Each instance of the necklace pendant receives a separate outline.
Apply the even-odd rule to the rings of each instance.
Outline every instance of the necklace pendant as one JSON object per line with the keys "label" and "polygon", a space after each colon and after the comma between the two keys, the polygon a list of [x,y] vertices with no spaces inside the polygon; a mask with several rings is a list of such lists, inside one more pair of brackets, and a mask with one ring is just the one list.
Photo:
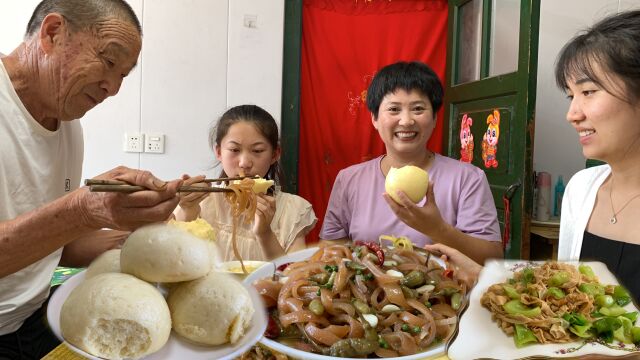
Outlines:
{"label": "necklace pendant", "polygon": [[617,223],[617,219],[615,215],[610,218],[610,222],[611,224],[615,224]]}

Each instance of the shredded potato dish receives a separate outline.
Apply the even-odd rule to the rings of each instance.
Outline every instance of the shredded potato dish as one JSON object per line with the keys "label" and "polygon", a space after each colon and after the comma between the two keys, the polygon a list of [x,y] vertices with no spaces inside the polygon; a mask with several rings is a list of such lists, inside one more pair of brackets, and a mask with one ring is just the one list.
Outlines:
{"label": "shredded potato dish", "polygon": [[631,302],[630,294],[621,286],[606,285],[600,284],[592,269],[586,265],[575,266],[556,262],[548,262],[538,267],[527,267],[514,273],[514,277],[503,283],[492,285],[481,298],[481,304],[492,313],[492,317],[506,334],[514,337],[515,346],[520,347],[533,343],[564,343],[584,339],[590,339],[610,343],[614,340],[628,344],[640,342],[640,329],[634,325],[638,316],[638,311],[628,312],[622,307]]}
{"label": "shredded potato dish", "polygon": [[334,245],[321,248],[306,261],[291,263],[276,272],[272,278],[258,280],[254,284],[270,309],[270,322],[265,336],[300,350],[338,357],[398,357],[422,352],[446,340],[455,329],[461,304],[465,298],[466,287],[455,279],[451,271],[442,267],[425,252],[400,248],[381,248],[377,243],[357,242],[352,245]]}

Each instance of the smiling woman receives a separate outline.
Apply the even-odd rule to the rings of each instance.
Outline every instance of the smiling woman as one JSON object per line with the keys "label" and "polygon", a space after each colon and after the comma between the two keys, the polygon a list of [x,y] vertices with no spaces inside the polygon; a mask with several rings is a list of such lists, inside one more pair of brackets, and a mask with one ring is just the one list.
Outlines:
{"label": "smiling woman", "polygon": [[[373,79],[367,93],[367,106],[371,114],[371,122],[385,145],[386,154],[370,161],[349,167],[338,174],[332,190],[320,237],[324,240],[374,240],[385,234],[407,237],[418,246],[433,243],[442,243],[458,249],[481,263],[488,257],[503,257],[496,211],[486,177],[481,169],[434,153],[425,147],[437,122],[436,114],[442,104],[443,89],[439,79],[430,67],[420,62],[399,62],[380,69]],[[391,199],[391,194],[377,195],[385,193],[385,179],[391,168],[399,168],[406,165],[412,165],[428,172],[430,182],[425,199],[416,204],[401,191],[396,194],[398,202]]]}
{"label": "smiling woman", "polygon": [[558,254],[559,260],[595,260],[604,262],[620,279],[622,284],[629,288],[636,299],[640,299],[640,282],[637,277],[638,267],[637,259],[640,254],[640,224],[637,220],[640,215],[640,98],[640,11],[630,11],[606,18],[569,42],[560,53],[556,68],[556,83],[564,90],[572,101],[566,117],[576,131],[585,157],[603,161],[608,164],[586,169],[576,174],[566,187],[563,201]]}

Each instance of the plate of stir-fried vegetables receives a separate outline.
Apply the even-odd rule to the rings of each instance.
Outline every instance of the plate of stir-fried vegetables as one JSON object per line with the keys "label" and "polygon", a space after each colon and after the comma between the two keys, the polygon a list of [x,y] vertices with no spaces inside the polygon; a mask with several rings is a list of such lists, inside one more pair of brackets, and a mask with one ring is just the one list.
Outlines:
{"label": "plate of stir-fried vegetables", "polygon": [[449,348],[449,356],[453,359],[481,358],[514,359],[534,356],[571,357],[589,354],[622,355],[640,351],[640,328],[637,323],[638,311],[630,295],[603,263],[597,262],[569,263],[551,262],[489,261],[485,266],[476,285],[470,295],[470,304],[461,321],[457,337]]}
{"label": "plate of stir-fried vegetables", "polygon": [[314,359],[343,358],[384,358],[421,359],[444,353],[446,342],[455,331],[459,314],[466,303],[467,286],[457,280],[452,270],[440,259],[421,250],[405,246],[388,246],[375,242],[357,242],[347,245],[337,245],[303,250],[276,260],[272,266],[263,266],[244,280],[254,286],[262,296],[269,313],[269,325],[261,344],[294,358]]}

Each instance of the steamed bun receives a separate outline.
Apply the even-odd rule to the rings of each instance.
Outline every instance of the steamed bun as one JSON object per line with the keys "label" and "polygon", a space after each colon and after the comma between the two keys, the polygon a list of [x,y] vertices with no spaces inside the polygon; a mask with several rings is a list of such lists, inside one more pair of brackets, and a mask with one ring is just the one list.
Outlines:
{"label": "steamed bun", "polygon": [[218,345],[230,342],[235,343],[243,336],[250,323],[255,310],[248,292],[239,282],[230,276],[221,273],[211,272],[205,277],[193,281],[182,283],[171,289],[167,300],[171,313],[173,328],[176,333],[193,342],[206,345]]}
{"label": "steamed bun", "polygon": [[85,276],[87,279],[103,273],[120,273],[120,259],[121,249],[113,249],[107,251],[103,253],[94,260],[87,269]]}
{"label": "steamed bun", "polygon": [[121,250],[120,263],[122,272],[130,274],[150,282],[176,282],[187,281],[199,278],[207,274],[212,268],[213,259],[215,259],[214,246],[210,246],[208,241],[201,239],[178,227],[162,224],[145,226],[135,231],[129,236]]}
{"label": "steamed bun", "polygon": [[69,343],[93,355],[109,359],[138,358],[152,353],[163,347],[169,338],[171,327],[171,317],[166,301],[157,289],[149,284],[130,275],[118,273],[103,273],[86,280],[75,288],[63,304],[60,315],[60,324],[62,335]]}
{"label": "steamed bun", "polygon": [[428,188],[429,180],[428,172],[416,166],[411,165],[407,165],[400,168],[390,168],[385,180],[385,191],[393,200],[400,204],[401,202],[396,192],[399,190],[403,191],[412,202],[417,203],[425,196]]}

